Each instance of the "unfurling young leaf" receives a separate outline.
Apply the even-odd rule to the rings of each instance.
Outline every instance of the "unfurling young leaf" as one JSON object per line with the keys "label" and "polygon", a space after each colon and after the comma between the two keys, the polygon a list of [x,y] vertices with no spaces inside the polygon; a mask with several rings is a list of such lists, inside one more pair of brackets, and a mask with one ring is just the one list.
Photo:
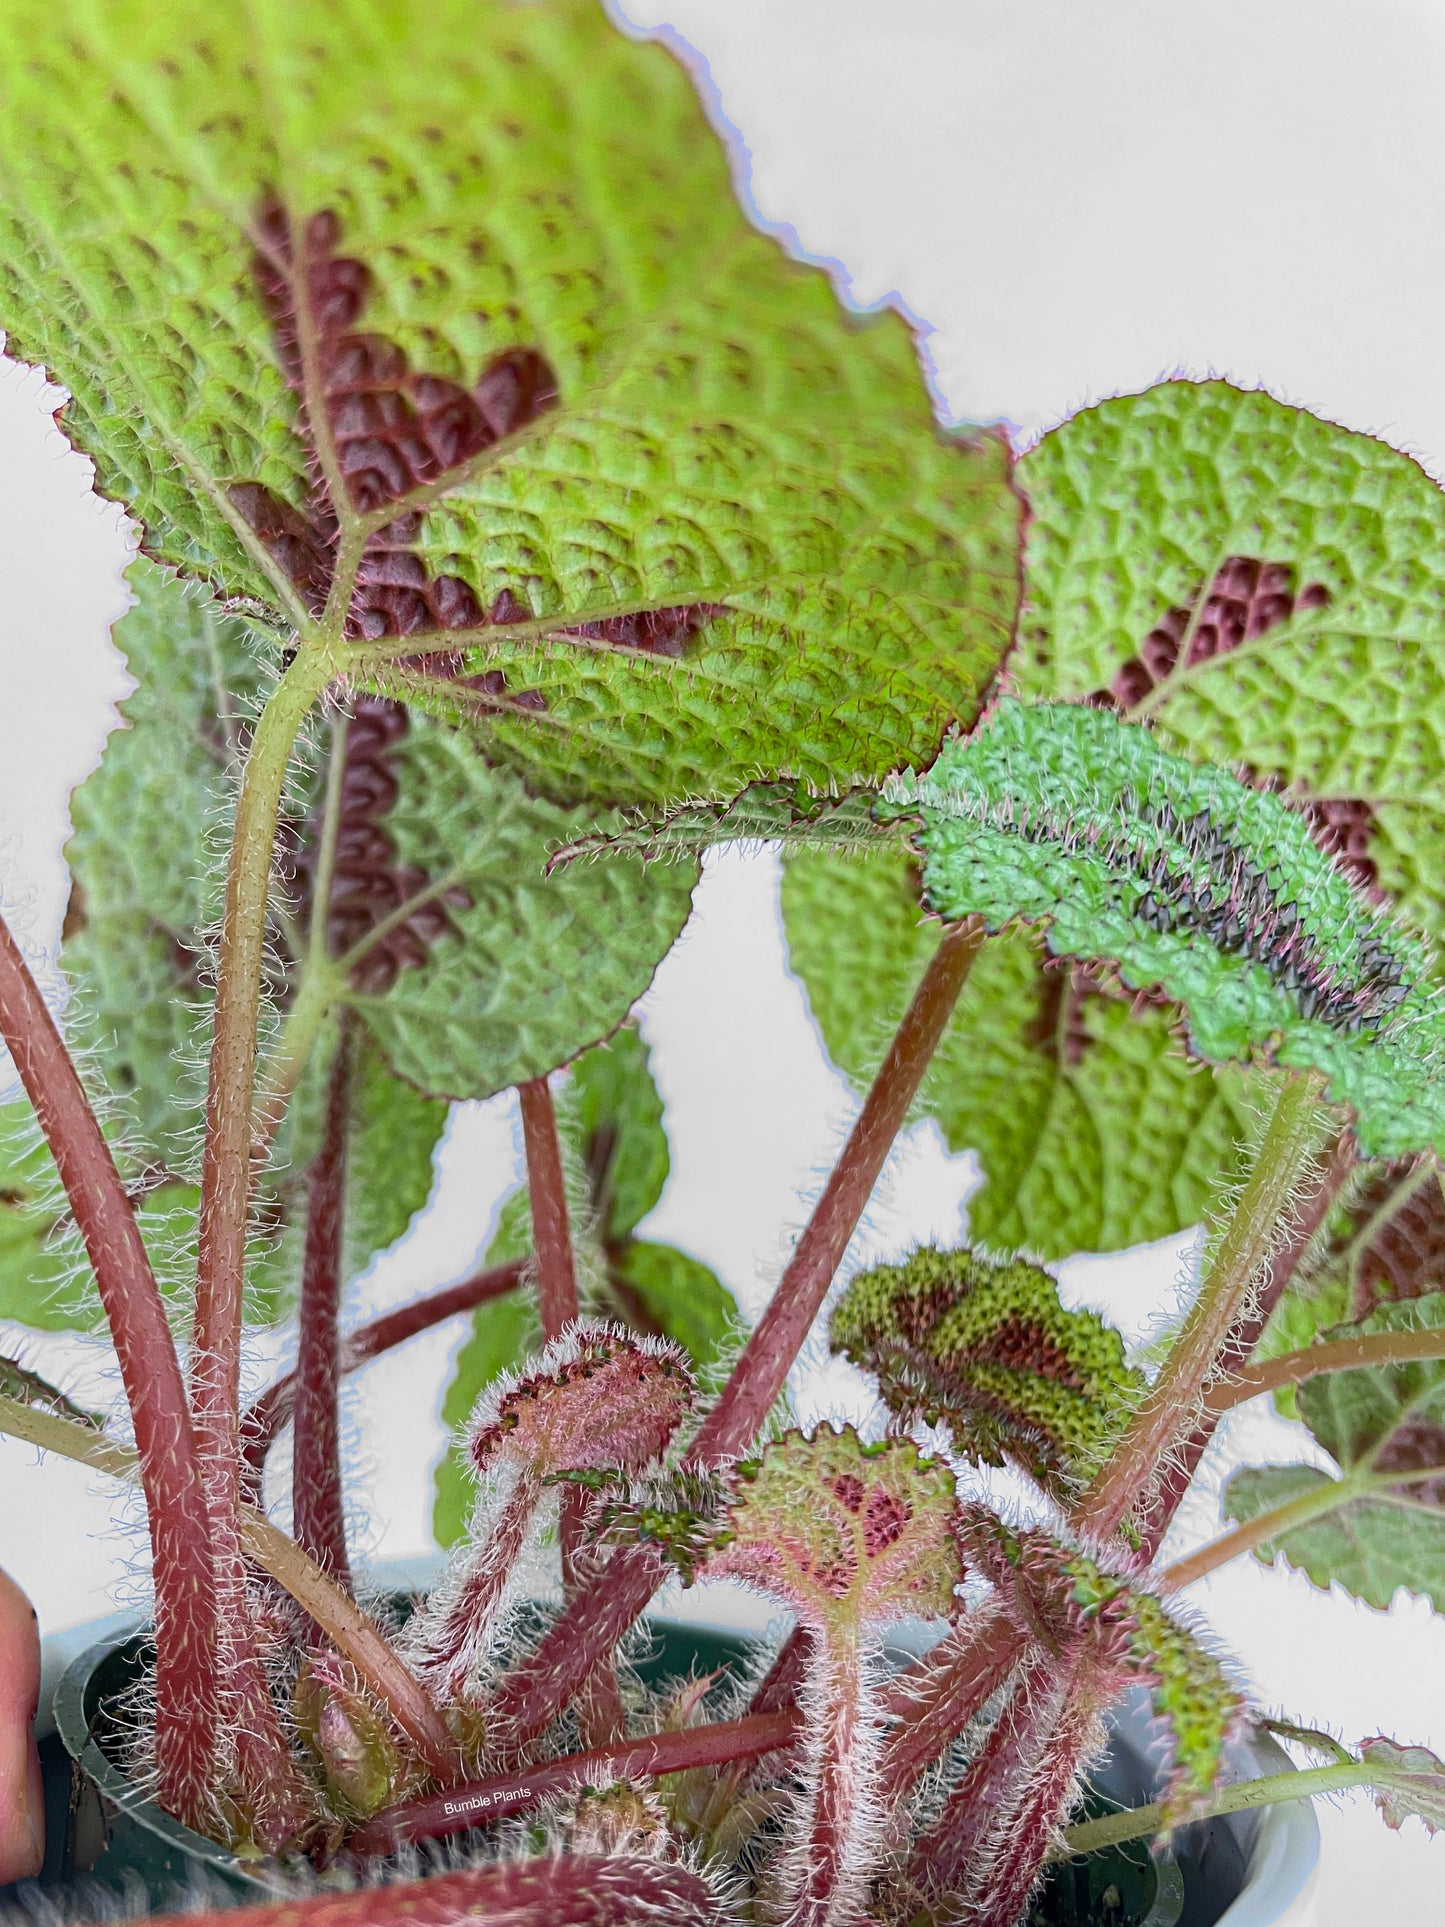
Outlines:
{"label": "unfurling young leaf", "polygon": [[896,1439],[866,1447],[850,1425],[837,1430],[825,1427],[809,1438],[795,1431],[767,1446],[759,1460],[740,1468],[737,1498],[729,1512],[724,1539],[708,1563],[712,1573],[744,1579],[785,1602],[808,1626],[850,1634],[911,1616],[932,1617],[949,1612],[960,1567],[953,1536],[953,1478],[944,1465],[924,1458],[910,1441]]}
{"label": "unfurling young leaf", "polygon": [[467,1535],[443,1581],[407,1630],[407,1641],[424,1671],[438,1680],[450,1698],[465,1697],[491,1641],[506,1593],[550,1482],[569,1473],[641,1474],[660,1458],[692,1403],[695,1383],[676,1347],[595,1322],[579,1321],[568,1327],[522,1370],[505,1374],[484,1391],[471,1418],[464,1447],[473,1478],[484,1481]]}
{"label": "unfurling young leaf", "polygon": [[947,920],[979,914],[994,929],[1015,919],[1047,920],[1049,947],[1058,954],[1115,961],[1125,982],[1143,990],[1156,983],[1187,1010],[1192,1048],[1207,1059],[1248,1061],[1268,1048],[1281,1065],[1324,1072],[1331,1101],[1353,1104],[1363,1154],[1392,1155],[1445,1139],[1445,1081],[1438,1074],[1445,1034],[1445,994],[1431,982],[1429,953],[1417,938],[1380,915],[1317,845],[1301,812],[1226,773],[1165,752],[1148,730],[1092,708],[1066,705],[1023,706],[1010,699],[971,739],[950,742],[928,774],[896,784],[898,806],[923,813],[924,893]]}
{"label": "unfurling young leaf", "polygon": [[738,1470],[736,1496],[704,1574],[740,1578],[790,1607],[806,1632],[801,1813],[776,1870],[778,1910],[788,1919],[816,1927],[860,1918],[872,1870],[884,1851],[885,1837],[874,1810],[881,1724],[865,1650],[883,1628],[905,1617],[949,1614],[961,1569],[954,1529],[954,1479],[944,1464],[924,1458],[910,1440],[896,1439],[866,1447],[851,1426],[823,1427],[810,1437],[790,1431]]}
{"label": "unfurling young leaf", "polygon": [[1429,1749],[1419,1746],[1402,1746],[1382,1735],[1360,1742],[1360,1759],[1370,1770],[1377,1805],[1387,1825],[1398,1831],[1407,1818],[1419,1818],[1431,1834],[1445,1830],[1445,1764]]}
{"label": "unfurling young leaf", "polygon": [[1087,1635],[1098,1657],[1149,1688],[1153,1712],[1168,1730],[1173,1759],[1164,1798],[1171,1824],[1182,1822],[1217,1783],[1224,1763],[1224,1748],[1244,1716],[1244,1702],[1218,1661],[1160,1597],[1135,1576],[1105,1569],[1084,1547],[1068,1545],[1038,1527],[1015,1530],[981,1507],[966,1507],[960,1512],[960,1541],[966,1561],[991,1581],[1022,1632],[1035,1639],[1043,1632],[1063,1647]]}
{"label": "unfurling young leaf", "polygon": [[[1335,1581],[1368,1604],[1384,1610],[1400,1587],[1429,1598],[1435,1610],[1445,1612],[1445,1361],[1415,1361],[1318,1375],[1302,1384],[1296,1394],[1300,1416],[1341,1469],[1339,1478],[1306,1464],[1246,1469],[1234,1473],[1225,1491],[1225,1514],[1244,1525],[1279,1512],[1279,1528],[1257,1546],[1257,1556],[1268,1564],[1281,1555],[1323,1589]],[[1357,1325],[1335,1329],[1329,1336],[1445,1328],[1445,1292],[1394,1304],[1382,1305]]]}
{"label": "unfurling young leaf", "polygon": [[1059,1497],[1087,1483],[1121,1430],[1143,1387],[1142,1375],[1126,1364],[1121,1337],[1092,1312],[1065,1310],[1052,1277],[1026,1259],[999,1260],[965,1248],[948,1252],[925,1246],[902,1265],[878,1265],[853,1277],[833,1312],[829,1335],[833,1348],[876,1375],[881,1398],[906,1423],[919,1419],[948,1423],[957,1453],[991,1464],[1013,1463]]}

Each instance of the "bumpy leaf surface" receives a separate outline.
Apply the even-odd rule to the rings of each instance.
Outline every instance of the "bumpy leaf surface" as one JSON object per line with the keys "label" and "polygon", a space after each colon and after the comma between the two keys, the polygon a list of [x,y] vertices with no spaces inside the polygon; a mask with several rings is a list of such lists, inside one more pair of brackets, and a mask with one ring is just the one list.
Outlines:
{"label": "bumpy leaf surface", "polygon": [[[1110,1250],[1164,1236],[1200,1219],[1218,1185],[1232,1176],[1247,1123],[1241,1072],[1192,1065],[1172,1034],[1177,1012],[1152,1000],[1133,1011],[1104,976],[1063,965],[1044,966],[1041,942],[1025,932],[1009,932],[985,942],[921,1089],[920,1108],[937,1119],[951,1149],[977,1151],[985,1180],[968,1204],[971,1236],[994,1249],[1024,1248],[1050,1261],[1079,1250]],[[830,1055],[860,1090],[866,1089],[938,940],[938,929],[920,913],[916,873],[903,853],[856,860],[811,853],[791,857],[783,871],[782,905],[789,952]]]}
{"label": "bumpy leaf surface", "polygon": [[[936,431],[908,331],[896,315],[865,324],[842,314],[826,280],[749,227],[732,192],[725,155],[678,63],[617,33],[590,0],[519,6],[458,0],[287,0],[230,12],[196,0],[166,6],[11,0],[0,19],[4,185],[0,192],[0,312],[14,353],[43,363],[72,390],[68,430],[95,459],[101,488],[135,508],[152,554],[288,616],[323,600],[340,521],[373,515],[350,628],[393,660],[392,691],[485,719],[490,738],[556,793],[640,799],[733,792],[762,769],[830,785],[928,754],[951,719],[970,717],[1009,640],[1017,599],[1019,512],[1001,439],[969,441]],[[446,652],[419,657],[413,637],[431,635]]]}
{"label": "bumpy leaf surface", "polygon": [[1009,699],[972,739],[951,741],[927,776],[895,784],[898,807],[922,809],[926,898],[950,920],[978,914],[994,929],[1016,917],[1047,921],[1049,946],[1059,954],[1116,961],[1125,982],[1144,989],[1156,983],[1187,1007],[1192,1045],[1205,1058],[1247,1060],[1268,1047],[1281,1065],[1318,1068],[1334,1101],[1353,1105],[1364,1154],[1398,1154],[1445,1137],[1445,1087],[1438,1073],[1445,1040],[1445,993],[1431,982],[1429,953],[1407,930],[1383,918],[1316,843],[1304,815],[1226,772],[1165,752],[1149,731],[1095,709],[1070,705],[1024,706]]}
{"label": "bumpy leaf surface", "polygon": [[1106,1570],[1086,1551],[1034,1526],[1017,1531],[980,1505],[960,1506],[959,1534],[967,1565],[991,1582],[1022,1633],[1035,1640],[1042,1633],[1062,1645],[1086,1636],[1102,1661],[1149,1685],[1154,1713],[1168,1728],[1174,1757],[1166,1798],[1171,1824],[1184,1819],[1219,1778],[1226,1743],[1243,1715],[1243,1699],[1217,1660],[1164,1600],[1134,1577]]}
{"label": "bumpy leaf surface", "polygon": [[1126,1364],[1122,1339],[1094,1313],[1064,1308],[1054,1280],[1039,1267],[1021,1259],[997,1260],[967,1249],[945,1251],[925,1246],[902,1265],[878,1265],[853,1277],[833,1312],[829,1332],[833,1348],[876,1375],[883,1400],[906,1424],[918,1419],[949,1424],[956,1452],[994,1465],[1011,1462],[1061,1498],[1088,1481],[1117,1437],[1144,1386],[1142,1375]]}
{"label": "bumpy leaf surface", "polygon": [[[1385,1609],[1400,1586],[1429,1598],[1437,1611],[1445,1611],[1445,1362],[1425,1361],[1323,1374],[1305,1382],[1296,1394],[1300,1416],[1341,1468],[1341,1479],[1309,1466],[1247,1468],[1233,1475],[1225,1492],[1226,1515],[1244,1522],[1271,1508],[1314,1494],[1328,1507],[1320,1516],[1260,1545],[1257,1556],[1268,1563],[1281,1554],[1323,1588],[1336,1581],[1370,1605]],[[1338,1328],[1331,1336],[1445,1327],[1445,1294],[1438,1293],[1402,1303],[1382,1305],[1357,1325]]]}
{"label": "bumpy leaf surface", "polygon": [[866,1447],[850,1425],[836,1431],[825,1426],[808,1438],[794,1431],[769,1445],[757,1462],[740,1467],[738,1492],[720,1545],[707,1564],[711,1574],[740,1577],[785,1602],[805,1624],[831,1637],[915,1615],[928,1618],[949,1612],[961,1569],[953,1532],[954,1481],[944,1464],[922,1457],[913,1442],[901,1438]]}
{"label": "bumpy leaf surface", "polygon": [[1286,784],[1319,804],[1318,817],[1347,861],[1364,864],[1411,917],[1440,936],[1445,885],[1445,495],[1414,461],[1377,441],[1225,383],[1175,381],[1085,410],[1043,439],[1020,465],[1032,512],[1027,551],[1028,613],[1013,671],[1018,692],[1030,698],[1077,698],[1108,691],[1130,713],[1151,715],[1170,748]]}
{"label": "bumpy leaf surface", "polygon": [[353,988],[350,997],[397,1071],[426,1091],[454,1097],[483,1097],[560,1065],[620,1023],[687,919],[696,865],[669,865],[645,872],[640,858],[619,857],[545,874],[548,850],[586,819],[583,811],[565,809],[530,795],[516,776],[488,764],[462,736],[446,726],[417,717],[392,756],[400,793],[385,821],[401,862],[426,874],[431,892],[451,887],[467,899],[447,911],[456,932],[439,935],[420,966],[403,972],[379,995]]}

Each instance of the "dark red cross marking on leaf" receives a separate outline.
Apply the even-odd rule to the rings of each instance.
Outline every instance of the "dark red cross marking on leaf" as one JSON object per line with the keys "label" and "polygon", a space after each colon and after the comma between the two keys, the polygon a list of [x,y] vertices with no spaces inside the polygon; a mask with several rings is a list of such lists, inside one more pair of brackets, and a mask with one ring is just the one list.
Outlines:
{"label": "dark red cross marking on leaf", "polygon": [[[444,478],[490,447],[517,433],[558,403],[557,383],[548,361],[535,347],[514,347],[493,358],[470,391],[448,379],[412,369],[404,349],[383,335],[357,328],[373,284],[367,264],[339,253],[340,222],[329,210],[308,220],[297,251],[289,216],[273,196],[258,215],[253,275],[272,324],[282,369],[302,403],[312,485],[304,513],[255,482],[233,486],[231,500],[315,615],[325,607],[337,557],[338,519],[306,419],[302,347],[293,289],[300,282],[310,315],[326,430],[353,512],[370,515]],[[363,641],[471,630],[527,620],[531,613],[511,590],[503,589],[484,613],[469,583],[454,575],[431,576],[416,548],[421,518],[411,511],[376,531],[365,546],[347,619],[348,634]],[[551,633],[664,656],[677,656],[719,605],[689,604],[559,628]],[[483,696],[505,698],[512,709],[544,706],[535,691],[512,695],[498,670],[467,678],[461,652],[421,656],[407,666],[430,675],[463,682]]]}
{"label": "dark red cross marking on leaf", "polygon": [[[1192,667],[1226,654],[1282,625],[1298,613],[1328,607],[1332,599],[1327,586],[1315,581],[1298,588],[1294,565],[1232,555],[1219,568],[1201,600],[1172,608],[1144,639],[1137,654],[1121,665],[1108,689],[1095,691],[1087,700],[1093,705],[1130,712],[1179,667],[1180,648],[1189,637],[1183,666]],[[1353,797],[1304,800],[1301,805],[1319,847],[1334,858],[1353,883],[1377,901],[1385,901],[1369,846],[1376,821],[1370,803]],[[1258,779],[1262,786],[1276,786],[1268,779]]]}

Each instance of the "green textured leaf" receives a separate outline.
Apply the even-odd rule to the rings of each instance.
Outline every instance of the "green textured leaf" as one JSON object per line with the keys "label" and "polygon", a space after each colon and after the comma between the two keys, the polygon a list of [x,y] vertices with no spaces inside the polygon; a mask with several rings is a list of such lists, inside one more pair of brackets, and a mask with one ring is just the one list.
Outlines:
{"label": "green textured leaf", "polygon": [[[738,208],[725,155],[690,81],[669,53],[618,34],[591,0],[269,0],[240,12],[184,1],[10,0],[0,18],[0,316],[12,351],[44,364],[72,390],[67,429],[95,460],[100,487],[134,509],[151,552],[277,614],[321,600],[292,542],[288,578],[275,530],[289,516],[292,537],[312,516],[306,424],[261,284],[284,285],[300,248],[313,338],[366,342],[381,430],[345,426],[338,372],[317,376],[324,403],[311,427],[349,436],[352,503],[423,513],[390,539],[420,563],[456,615],[462,675],[504,675],[508,700],[419,659],[415,603],[381,629],[405,657],[392,691],[482,712],[492,741],[556,792],[638,799],[733,792],[760,771],[796,774],[819,786],[882,773],[972,715],[1009,639],[1017,601],[1019,511],[1003,439],[940,434],[918,368],[913,340],[896,313],[865,321],[841,311],[825,275],[791,262]],[[386,409],[423,411],[439,382],[466,416],[503,355],[560,397],[545,411],[536,395],[463,456],[412,461]],[[607,627],[569,641],[558,632],[583,622]]]}
{"label": "green textured leaf", "polygon": [[663,1333],[681,1343],[704,1377],[725,1358],[740,1329],[738,1307],[732,1294],[705,1264],[673,1246],[630,1238],[614,1260],[613,1275],[640,1303],[641,1312]]}
{"label": "green textured leaf", "polygon": [[608,1244],[626,1238],[660,1199],[670,1163],[661,1099],[650,1074],[648,1048],[635,1028],[628,1026],[575,1062],[569,1082],[569,1109],[590,1183],[598,1233]]}
{"label": "green textured leaf", "polygon": [[589,818],[529,795],[517,777],[487,764],[462,736],[447,726],[417,717],[392,754],[400,795],[385,820],[400,862],[427,872],[433,892],[447,885],[465,892],[466,902],[448,909],[455,933],[438,936],[420,967],[403,971],[382,995],[346,992],[397,1071],[426,1092],[460,1098],[481,1098],[555,1068],[619,1025],[687,919],[697,866],[689,863],[646,870],[639,858],[618,857],[545,875],[547,853]]}
{"label": "green textured leaf", "polygon": [[[968,1205],[971,1236],[993,1249],[1025,1248],[1047,1261],[1081,1250],[1108,1250],[1163,1237],[1202,1217],[1219,1186],[1233,1176],[1247,1120],[1242,1073],[1191,1064],[1175,1040],[1176,1011],[1150,1002],[1133,1011],[1102,976],[1043,965],[1042,944],[1028,933],[1010,932],[985,942],[924,1081],[918,1107],[937,1120],[952,1151],[976,1150],[985,1180]],[[783,870],[782,905],[790,957],[830,1055],[860,1091],[866,1090],[938,940],[938,927],[920,913],[915,871],[904,854],[853,860],[810,853],[790,858]]]}
{"label": "green textured leaf", "polygon": [[[1340,1467],[1340,1478],[1307,1465],[1244,1469],[1232,1476],[1225,1493],[1226,1516],[1244,1522],[1282,1505],[1296,1505],[1307,1516],[1282,1518],[1280,1531],[1258,1547],[1257,1556],[1268,1564],[1281,1555],[1323,1588],[1335,1581],[1370,1605],[1385,1609],[1400,1586],[1429,1598],[1437,1611],[1445,1611],[1445,1362],[1425,1361],[1320,1375],[1299,1386],[1296,1396],[1301,1418]],[[1384,1305],[1356,1325],[1338,1328],[1331,1336],[1445,1327],[1445,1294],[1439,1293],[1403,1303]]]}
{"label": "green textured leaf", "polygon": [[1429,1749],[1418,1746],[1403,1746],[1381,1735],[1361,1742],[1360,1758],[1369,1767],[1377,1804],[1388,1826],[1398,1831],[1406,1818],[1419,1818],[1432,1835],[1445,1828],[1445,1763]]}
{"label": "green textured leaf", "polygon": [[901,1265],[876,1265],[854,1276],[832,1312],[829,1333],[831,1347],[876,1376],[880,1397],[903,1424],[945,1422],[957,1454],[992,1465],[1014,1464],[1061,1500],[1087,1483],[1114,1445],[1145,1387],[1142,1374],[1126,1364],[1122,1338],[1093,1312],[1065,1309],[1054,1280],[1039,1267],[1021,1259],[1002,1260],[966,1249],[946,1251],[924,1246]]}
{"label": "green textured leaf", "polygon": [[[1085,410],[1046,437],[1023,460],[1019,474],[1033,509],[1026,550],[1028,612],[1014,666],[1015,687],[1028,698],[1077,698],[1112,686],[1143,651],[1147,667],[1127,672],[1122,693],[1131,713],[1151,715],[1169,747],[1227,767],[1243,765],[1335,806],[1353,803],[1380,881],[1411,916],[1437,935],[1445,933],[1445,561],[1445,496],[1415,461],[1380,442],[1224,382],[1171,382]],[[1258,583],[1236,561],[1273,565],[1275,576]],[[1191,623],[1195,646],[1178,647]]]}
{"label": "green textured leaf", "polygon": [[971,740],[951,740],[929,774],[895,785],[902,807],[922,809],[926,899],[950,920],[978,914],[994,929],[1017,917],[1047,921],[1049,947],[1059,954],[1114,961],[1125,982],[1142,989],[1156,984],[1187,1008],[1192,1047],[1205,1058],[1248,1060],[1266,1049],[1283,1066],[1320,1070],[1332,1101],[1353,1105],[1363,1153],[1393,1156],[1445,1138],[1445,1082],[1438,1073],[1445,1036],[1445,992],[1430,981],[1430,958],[1419,940],[1378,914],[1316,843],[1304,815],[1222,770],[1198,765],[1161,749],[1149,731],[1088,706],[1024,706],[1010,699]]}

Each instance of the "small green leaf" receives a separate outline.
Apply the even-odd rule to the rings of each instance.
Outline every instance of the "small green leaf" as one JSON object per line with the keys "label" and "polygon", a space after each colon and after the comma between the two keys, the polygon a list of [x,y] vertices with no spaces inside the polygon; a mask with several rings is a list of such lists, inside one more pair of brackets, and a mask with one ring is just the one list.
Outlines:
{"label": "small green leaf", "polygon": [[[1225,1491],[1225,1516],[1246,1523],[1281,1505],[1308,1500],[1319,1506],[1315,1515],[1261,1543],[1256,1555],[1268,1564],[1281,1554],[1323,1589],[1335,1581],[1372,1606],[1386,1609],[1400,1586],[1429,1598],[1437,1611],[1445,1611],[1445,1362],[1423,1361],[1319,1375],[1300,1386],[1296,1395],[1301,1418],[1341,1468],[1341,1479],[1311,1466],[1247,1468],[1233,1475]],[[1445,1293],[1383,1306],[1356,1325],[1338,1328],[1329,1337],[1445,1327]]]}
{"label": "small green leaf", "polygon": [[1406,1818],[1419,1818],[1432,1835],[1445,1829],[1445,1763],[1429,1749],[1418,1746],[1402,1746],[1381,1735],[1360,1742],[1360,1759],[1369,1769],[1376,1802],[1388,1826],[1398,1831]]}
{"label": "small green leaf", "polygon": [[614,1260],[614,1278],[640,1301],[640,1309],[657,1329],[680,1343],[703,1375],[726,1356],[741,1327],[735,1298],[707,1266],[676,1247],[630,1238]]}
{"label": "small green leaf", "polygon": [[1024,706],[1009,699],[971,739],[950,741],[928,775],[896,785],[902,806],[923,811],[926,897],[949,920],[978,914],[994,929],[1016,917],[1047,921],[1049,947],[1059,954],[1114,961],[1125,981],[1143,990],[1156,983],[1187,1008],[1192,1046],[1205,1059],[1245,1061],[1268,1048],[1281,1065],[1322,1071],[1331,1100],[1353,1105],[1364,1154],[1394,1155],[1445,1138],[1445,1079],[1438,1074],[1445,1034],[1445,993],[1431,981],[1429,955],[1417,938],[1378,915],[1315,841],[1305,818],[1277,796],[1163,750],[1148,730],[1093,708],[1073,705]]}
{"label": "small green leaf", "polygon": [[1142,1375],[1126,1364],[1122,1339],[1094,1313],[1064,1309],[1054,1279],[1025,1259],[999,1260],[971,1250],[942,1251],[925,1246],[903,1264],[875,1266],[853,1277],[831,1315],[830,1344],[876,1376],[883,1401],[906,1425],[918,1419],[949,1424],[956,1453],[990,1464],[1013,1463],[1059,1498],[1080,1488],[1104,1460],[1145,1386]]}
{"label": "small green leaf", "polygon": [[1114,687],[1132,713],[1151,715],[1168,747],[1228,768],[1247,767],[1323,803],[1322,820],[1359,829],[1366,840],[1349,842],[1347,860],[1376,865],[1379,881],[1410,915],[1437,936],[1445,933],[1445,614],[1441,558],[1445,553],[1445,495],[1414,460],[1378,441],[1225,382],[1173,381],[1085,410],[1042,439],[1019,466],[1032,511],[1027,544],[1027,614],[1013,668],[1016,688],[1028,699],[1074,699]]}
{"label": "small green leaf", "polygon": [[[936,1118],[952,1151],[975,1150],[985,1179],[968,1204],[970,1233],[982,1244],[1001,1249],[1023,1247],[1049,1261],[1082,1250],[1110,1250],[1166,1236],[1201,1219],[1220,1184],[1233,1177],[1249,1116],[1241,1073],[1193,1065],[1176,1043],[1176,1010],[1151,1001],[1133,1009],[1104,975],[1044,966],[1039,939],[1011,931],[985,942],[921,1088],[919,1109]],[[860,1091],[866,1090],[938,940],[938,928],[920,912],[916,874],[904,853],[860,861],[810,853],[791,857],[783,870],[782,905],[789,952],[830,1055]]]}
{"label": "small green leaf", "polygon": [[597,1231],[606,1244],[627,1238],[660,1199],[670,1164],[661,1100],[650,1073],[648,1048],[635,1028],[627,1026],[574,1063],[569,1081],[569,1123],[588,1175]]}

